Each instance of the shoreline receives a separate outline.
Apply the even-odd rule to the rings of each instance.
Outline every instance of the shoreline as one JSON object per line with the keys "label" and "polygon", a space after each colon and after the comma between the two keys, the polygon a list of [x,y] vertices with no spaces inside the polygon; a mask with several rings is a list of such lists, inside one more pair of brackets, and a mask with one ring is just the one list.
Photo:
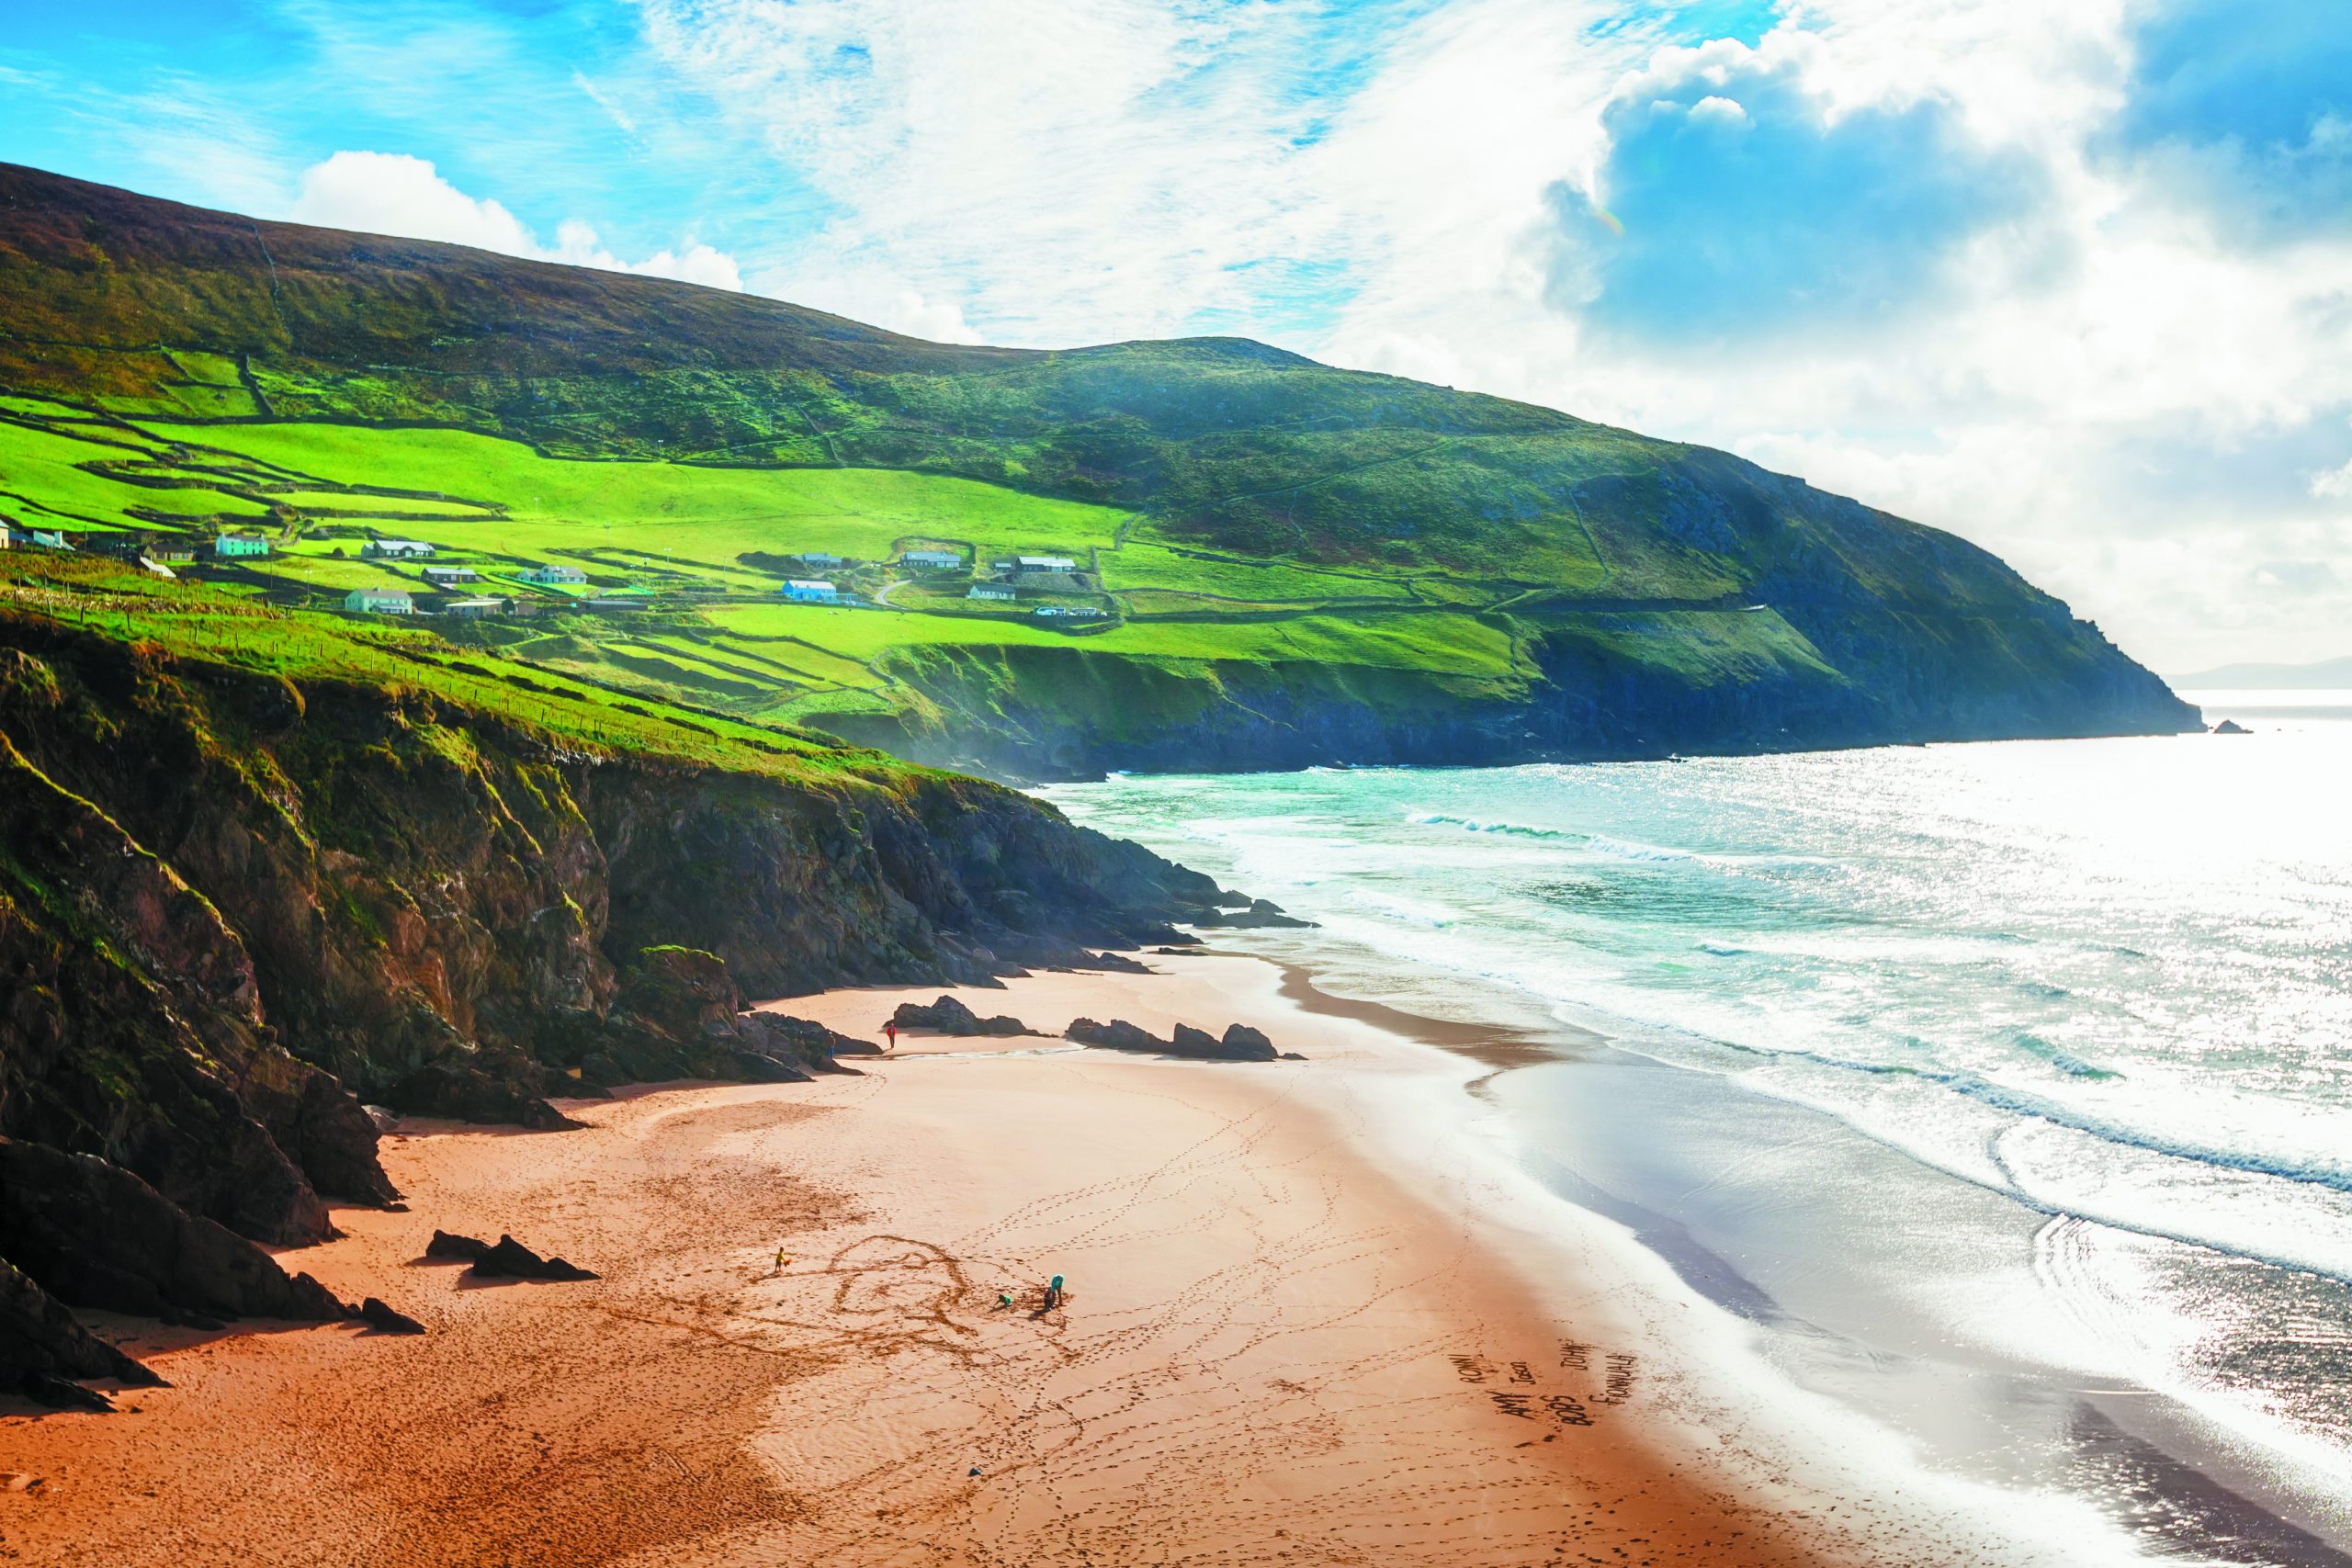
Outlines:
{"label": "shoreline", "polygon": [[[2132,1536],[2215,1562],[2352,1564],[2352,1509],[2322,1464],[2263,1449],[2218,1413],[2143,1379],[2071,1363],[2064,1352],[1961,1338],[1917,1295],[1936,1284],[1937,1266],[1883,1245],[1849,1251],[1858,1223],[1822,1194],[1843,1185],[1974,1237],[2007,1229],[2035,1233],[2018,1251],[2041,1253],[2062,1222],[1874,1141],[1828,1113],[1667,1061],[1578,1022],[1496,1024],[1425,1017],[1386,1001],[1333,997],[1315,985],[1314,951],[1291,942],[1261,955],[1283,972],[1283,992],[1307,1006],[1374,1021],[1497,1069],[1464,1086],[1527,1135],[1539,1128],[1575,1155],[1527,1141],[1513,1154],[1561,1203],[1620,1226],[1693,1292],[1762,1333],[1750,1355],[1769,1356],[1781,1373],[1916,1448],[1947,1476],[1985,1483],[2014,1501],[2038,1491],[2078,1497],[2097,1509],[2112,1551]],[[1726,1193],[1721,1173],[1774,1159],[1773,1145],[1801,1152],[1802,1172],[1781,1157],[1776,1174]],[[1537,1111],[1552,1084],[1552,1097],[1594,1102],[1566,1119]],[[1794,1302],[1781,1300],[1770,1281],[1809,1276]],[[1642,1079],[1652,1085],[1628,1115],[1623,1082]],[[1584,1172],[1596,1156],[1612,1178],[1606,1186]],[[2019,1463],[2001,1450],[2022,1444],[2038,1461]],[[1972,1282],[1947,1259],[1946,1287]],[[1628,1149],[1676,1151],[1656,1164]],[[1716,1193],[1714,1204],[1689,1202],[1699,1192]],[[2053,1322],[2029,1333],[2076,1327]]]}
{"label": "shoreline", "polygon": [[[1862,1519],[1757,1462],[1764,1435],[1722,1415],[1671,1348],[1681,1325],[1645,1319],[1614,1245],[1583,1244],[1534,1266],[1483,1167],[1453,1165],[1454,1132],[1422,1133],[1426,1162],[1396,1159],[1399,1115],[1471,1067],[1433,1070],[1429,1047],[1358,1020],[1307,1012],[1261,960],[1155,957],[1167,975],[1045,975],[964,999],[1055,1031],[1077,1011],[1144,1024],[1253,1022],[1307,1062],[1188,1063],[1026,1041],[906,1041],[899,1054],[809,1084],[652,1086],[565,1106],[588,1130],[550,1134],[408,1122],[385,1145],[409,1212],[338,1210],[343,1238],[287,1255],[343,1295],[379,1294],[426,1324],[421,1339],[250,1323],[214,1335],[102,1319],[176,1386],[130,1395],[118,1415],[0,1417],[0,1543],[37,1562],[134,1565],[259,1555],[274,1562],[789,1562],[1207,1561],[1458,1562],[1718,1560],[1761,1563],[1937,1559],[1939,1530],[1905,1514]],[[485,1284],[419,1258],[434,1228],[515,1236],[601,1273],[582,1284]],[[863,1035],[923,987],[831,993],[771,1005]],[[1029,1296],[1050,1272],[1069,1276],[1066,1305],[1038,1313]]]}

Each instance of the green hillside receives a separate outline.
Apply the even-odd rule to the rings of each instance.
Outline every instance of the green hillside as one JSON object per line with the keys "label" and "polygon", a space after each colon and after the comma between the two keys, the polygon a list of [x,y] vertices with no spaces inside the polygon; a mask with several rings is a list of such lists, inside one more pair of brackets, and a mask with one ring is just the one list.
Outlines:
{"label": "green hillside", "polygon": [[[1025,773],[1349,761],[1476,761],[2181,728],[2194,715],[2063,606],[1973,547],[1707,450],[1653,440],[1527,405],[1326,367],[1239,339],[1136,344],[1052,353],[932,345],[765,299],[429,244],[252,221],[0,165],[0,513],[95,546],[108,530],[207,540],[222,527],[265,534],[268,557],[173,568],[271,606],[333,613],[354,587],[406,586],[421,609],[488,593],[523,613],[431,619],[445,643],[759,727],[809,722],[916,757]],[[376,536],[422,539],[479,581],[440,588],[416,561],[362,558]],[[787,604],[779,591],[791,577],[830,580],[856,607]],[[1021,555],[1069,558],[1074,572],[1001,574],[990,563]],[[581,584],[523,581],[547,563],[578,568]],[[907,563],[908,550],[952,553],[953,567]],[[975,581],[1010,586],[1011,599],[970,598]]]}

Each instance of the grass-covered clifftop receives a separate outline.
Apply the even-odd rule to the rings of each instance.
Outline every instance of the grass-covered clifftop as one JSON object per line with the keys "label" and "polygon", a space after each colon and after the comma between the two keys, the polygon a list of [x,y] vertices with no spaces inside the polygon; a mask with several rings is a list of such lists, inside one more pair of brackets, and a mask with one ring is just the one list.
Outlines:
{"label": "grass-covered clifftop", "polygon": [[[536,666],[761,723],[811,722],[915,757],[1046,774],[1115,766],[1269,766],[1328,761],[1479,761],[2183,728],[2194,714],[2062,605],[1973,546],[1725,457],[1502,400],[1325,367],[1244,340],[1197,340],[1041,352],[929,344],[777,302],[655,280],[207,212],[0,165],[0,512],[66,530],[259,528],[274,554],[216,572],[225,586],[278,604],[329,604],[355,586],[411,585],[431,604],[483,588],[559,613],[472,624],[460,635]],[[374,534],[421,537],[482,582],[442,594],[415,564],[360,558]],[[1078,573],[1021,581],[1011,602],[967,596],[1000,557],[1066,555]],[[854,610],[782,602],[783,581],[815,570],[866,602]],[[517,577],[548,560],[579,567],[586,584],[545,587]],[[795,565],[803,550],[848,557],[842,567]],[[945,551],[952,566],[910,566],[907,551]]]}

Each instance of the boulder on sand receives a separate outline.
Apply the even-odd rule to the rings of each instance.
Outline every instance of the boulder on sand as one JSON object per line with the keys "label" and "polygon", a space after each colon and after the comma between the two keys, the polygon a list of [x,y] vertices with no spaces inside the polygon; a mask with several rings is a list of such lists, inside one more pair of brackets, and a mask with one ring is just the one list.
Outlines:
{"label": "boulder on sand", "polygon": [[1066,1037],[1087,1045],[1111,1049],[1153,1053],[1198,1060],[1261,1061],[1276,1059],[1276,1052],[1262,1033],[1246,1025],[1232,1024],[1222,1038],[1193,1026],[1179,1023],[1172,1041],[1161,1039],[1126,1021],[1115,1020],[1107,1024],[1082,1018],[1074,1021],[1066,1032]]}
{"label": "boulder on sand", "polygon": [[1172,1049],[1170,1043],[1155,1036],[1126,1021],[1115,1020],[1107,1024],[1082,1017],[1073,1021],[1065,1032],[1065,1037],[1089,1046],[1110,1049],[1165,1054]]}
{"label": "boulder on sand", "polygon": [[491,1248],[489,1244],[474,1237],[445,1232],[436,1228],[424,1252],[424,1258],[472,1262],[477,1260]]}
{"label": "boulder on sand", "polygon": [[508,1235],[502,1235],[500,1241],[475,1258],[469,1272],[471,1276],[552,1281],[591,1280],[599,1278],[594,1272],[578,1268],[559,1257],[542,1257]]}
{"label": "boulder on sand", "polygon": [[1237,1059],[1268,1060],[1275,1058],[1276,1053],[1268,1037],[1253,1027],[1237,1022],[1228,1026],[1221,1041],[1224,1051]]}
{"label": "boulder on sand", "polygon": [[369,1296],[364,1300],[356,1315],[377,1332],[400,1335],[420,1335],[425,1332],[424,1325],[416,1320],[390,1307],[379,1298]]}
{"label": "boulder on sand", "polygon": [[953,996],[942,995],[930,1006],[902,1002],[894,1012],[891,1021],[900,1030],[924,1030],[958,1037],[982,1036],[1007,1037],[1035,1033],[1017,1019],[1003,1015],[982,1019]]}

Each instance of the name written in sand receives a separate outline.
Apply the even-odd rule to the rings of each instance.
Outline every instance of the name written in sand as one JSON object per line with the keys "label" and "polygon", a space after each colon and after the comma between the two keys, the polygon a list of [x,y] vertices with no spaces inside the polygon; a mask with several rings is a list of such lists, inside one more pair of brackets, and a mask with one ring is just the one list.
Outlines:
{"label": "name written in sand", "polygon": [[1597,1416],[1593,1407],[1622,1404],[1631,1398],[1636,1380],[1636,1358],[1627,1353],[1606,1353],[1602,1360],[1600,1391],[1591,1391],[1594,1347],[1565,1339],[1560,1343],[1557,1375],[1540,1374],[1529,1359],[1498,1359],[1476,1353],[1450,1353],[1447,1358],[1461,1382],[1479,1389],[1497,1411],[1505,1416],[1564,1427],[1592,1427]]}

